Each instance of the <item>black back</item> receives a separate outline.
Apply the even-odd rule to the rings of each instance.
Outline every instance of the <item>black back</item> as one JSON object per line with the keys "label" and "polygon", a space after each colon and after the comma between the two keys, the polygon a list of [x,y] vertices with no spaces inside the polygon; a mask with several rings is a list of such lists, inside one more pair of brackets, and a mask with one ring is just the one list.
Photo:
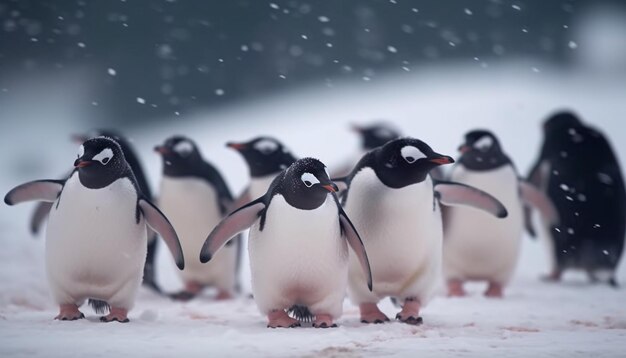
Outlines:
{"label": "black back", "polygon": [[497,137],[491,132],[487,130],[475,130],[468,132],[465,136],[465,142],[458,148],[461,153],[458,163],[471,170],[478,171],[482,171],[493,170],[506,165],[512,165],[512,161],[503,151]]}
{"label": "black back", "polygon": [[262,177],[277,174],[291,165],[297,160],[292,154],[281,142],[274,138],[265,136],[259,136],[247,142],[241,143],[228,142],[227,146],[236,150],[243,156],[249,168],[251,177]]}
{"label": "black back", "polygon": [[217,169],[212,165],[204,160],[198,149],[196,144],[189,138],[182,136],[172,136],[165,141],[163,145],[155,147],[155,150],[161,154],[163,161],[163,175],[175,178],[187,178],[191,177],[206,180],[216,191],[218,195],[218,204],[223,214],[228,211],[227,203],[232,202],[233,197],[225,181]]}
{"label": "black back", "polygon": [[368,151],[382,146],[390,141],[400,137],[400,133],[391,125],[383,122],[379,122],[368,126],[353,126],[353,129],[361,135],[361,143],[362,149]]}
{"label": "black back", "polygon": [[550,171],[547,181],[547,194],[552,200],[560,214],[561,224],[552,230],[557,263],[560,268],[576,267],[591,270],[603,268],[612,269],[616,267],[622,253],[626,231],[626,192],[619,163],[608,141],[601,132],[584,124],[572,112],[561,112],[554,115],[545,122],[544,129],[545,136],[540,156],[534,167],[533,172],[545,161],[549,163]]}

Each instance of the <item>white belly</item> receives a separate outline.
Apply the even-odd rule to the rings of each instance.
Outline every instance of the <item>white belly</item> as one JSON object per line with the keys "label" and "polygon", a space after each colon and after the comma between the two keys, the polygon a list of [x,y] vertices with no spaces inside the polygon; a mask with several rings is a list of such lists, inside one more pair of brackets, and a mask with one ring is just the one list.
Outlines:
{"label": "white belly", "polygon": [[433,201],[432,183],[429,177],[423,182],[398,189],[388,188],[381,183],[372,169],[366,168],[356,176],[351,184],[345,210],[363,239],[370,263],[373,276],[374,295],[370,296],[364,289],[365,281],[362,271],[355,257],[351,253],[350,266],[350,296],[355,303],[371,302],[390,296],[402,298],[417,297],[424,305],[436,288],[440,280],[442,232],[441,217],[438,204]]}
{"label": "white belly", "polygon": [[[164,176],[162,180],[159,201],[159,207],[168,218],[178,234],[185,260],[185,269],[179,272],[184,282],[193,282],[205,285],[215,284],[219,286],[223,286],[224,279],[234,284],[236,258],[235,244],[227,246],[220,250],[210,262],[206,264],[200,263],[199,256],[202,246],[208,235],[220,221],[222,217],[218,203],[218,195],[212,186],[205,180],[197,178],[173,178]],[[228,289],[231,287],[222,287]]]}
{"label": "white belly", "polygon": [[330,195],[322,206],[314,210],[300,210],[289,205],[282,196],[276,195],[272,200],[267,213],[263,231],[259,231],[260,219],[251,228],[249,242],[249,251],[252,276],[252,288],[257,304],[263,313],[273,309],[283,309],[295,304],[309,306],[312,310],[335,315],[340,314],[342,301],[345,294],[348,265],[348,249],[346,240],[340,235],[338,212],[335,202]]}
{"label": "white belly", "polygon": [[[132,183],[127,178],[119,179],[107,187],[100,189],[87,189],[80,184],[77,172],[67,182],[60,197],[51,211],[47,228],[46,251],[46,261],[48,274],[54,294],[58,301],[69,301],[78,302],[87,298],[91,298],[109,301],[124,285],[132,291],[134,286],[140,283],[146,255],[147,241],[146,226],[142,215],[136,222],[137,195]],[[128,292],[132,297],[134,292]]]}
{"label": "white belly", "polygon": [[276,176],[276,174],[255,178],[251,178],[250,187],[249,185],[250,200],[254,200],[264,195],[267,191],[270,185]]}
{"label": "white belly", "polygon": [[470,208],[455,207],[446,212],[444,251],[444,269],[446,277],[471,280],[492,280],[503,284],[508,282],[514,270],[520,251],[520,243],[523,227],[523,214],[520,201],[517,175],[511,166],[505,166],[493,171],[485,172],[471,171],[456,165],[451,175],[451,180],[473,186],[490,194],[502,202],[508,212],[508,217],[500,219],[486,213]]}

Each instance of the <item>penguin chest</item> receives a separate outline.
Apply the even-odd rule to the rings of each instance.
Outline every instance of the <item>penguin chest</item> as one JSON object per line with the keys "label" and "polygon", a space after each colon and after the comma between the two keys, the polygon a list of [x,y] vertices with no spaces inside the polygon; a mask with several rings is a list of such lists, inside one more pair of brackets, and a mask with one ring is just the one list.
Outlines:
{"label": "penguin chest", "polygon": [[[375,291],[393,294],[412,281],[427,275],[440,266],[442,235],[441,215],[438,204],[434,199],[431,179],[399,189],[390,188],[381,183],[372,169],[365,168],[363,173],[359,173],[351,184],[345,209],[363,239],[371,265]],[[351,275],[358,273],[360,269],[357,261],[352,254],[350,266]]]}
{"label": "penguin chest", "polygon": [[504,218],[497,218],[487,213],[472,208],[458,207],[449,208],[446,214],[444,251],[446,271],[460,272],[469,279],[474,278],[479,279],[490,278],[496,275],[510,276],[519,255],[520,243],[523,227],[523,213],[519,195],[518,178],[512,166],[505,166],[491,171],[471,171],[459,166],[455,168],[451,176],[452,180],[478,188],[490,194],[502,202],[508,212],[508,216]]}
{"label": "penguin chest", "polygon": [[249,189],[250,197],[252,201],[264,195],[267,191],[272,182],[276,176],[276,174],[271,174],[266,176],[260,177],[255,177],[251,178]]}
{"label": "penguin chest", "polygon": [[262,232],[259,221],[250,229],[249,250],[253,290],[261,295],[269,295],[265,291],[281,292],[293,302],[308,300],[313,300],[317,297],[327,295],[329,290],[345,289],[348,264],[348,249],[346,240],[341,236],[337,207],[333,198],[329,195],[325,203],[313,210],[300,210],[289,205],[281,195],[275,195],[268,209]]}
{"label": "penguin chest", "polygon": [[[207,236],[216,225],[220,222],[222,215],[218,204],[219,200],[216,190],[205,180],[197,178],[174,178],[165,176],[162,181],[159,199],[159,207],[168,218],[178,234],[184,255],[186,267],[182,274],[198,271],[207,271],[212,265],[201,264],[198,259],[198,255]],[[222,255],[218,254],[215,258],[215,263]],[[224,249],[230,249],[230,245]]]}
{"label": "penguin chest", "polygon": [[66,183],[60,196],[54,204],[51,211],[47,228],[46,255],[48,272],[53,281],[66,281],[75,285],[102,287],[126,280],[135,275],[141,275],[147,248],[147,237],[146,226],[142,215],[137,219],[137,192],[129,178],[121,178],[104,188],[98,189],[90,189],[81,185],[76,172]]}

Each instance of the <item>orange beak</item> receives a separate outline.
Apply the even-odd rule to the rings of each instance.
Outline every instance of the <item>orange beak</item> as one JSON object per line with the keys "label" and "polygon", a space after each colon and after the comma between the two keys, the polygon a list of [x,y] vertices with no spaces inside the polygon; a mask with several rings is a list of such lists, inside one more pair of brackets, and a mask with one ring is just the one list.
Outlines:
{"label": "orange beak", "polygon": [[441,165],[454,163],[454,161],[451,157],[445,156],[443,156],[439,158],[430,159],[430,163],[431,162]]}
{"label": "orange beak", "polygon": [[333,183],[334,184],[324,185],[323,184],[323,188],[324,188],[330,192],[337,192],[338,190],[337,186]]}
{"label": "orange beak", "polygon": [[245,148],[247,146],[243,143],[240,143],[230,142],[225,145],[228,147],[237,150],[241,150]]}

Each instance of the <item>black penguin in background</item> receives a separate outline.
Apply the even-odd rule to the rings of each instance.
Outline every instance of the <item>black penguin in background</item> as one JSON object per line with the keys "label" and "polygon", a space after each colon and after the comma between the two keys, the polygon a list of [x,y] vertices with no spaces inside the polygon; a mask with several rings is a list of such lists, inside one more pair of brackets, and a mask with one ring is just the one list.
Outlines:
{"label": "black penguin in background", "polygon": [[[602,280],[607,282],[612,286],[617,286],[615,270],[618,265],[622,254],[626,232],[626,190],[618,161],[608,141],[601,132],[582,123],[574,113],[564,111],[554,114],[544,124],[544,142],[538,159],[529,174],[529,181],[546,192],[553,202],[561,218],[560,225],[549,228],[554,264],[548,279],[558,281],[566,269],[581,269],[586,271],[592,281]],[[530,220],[527,216],[527,228],[531,235],[534,233]]]}
{"label": "black penguin in background", "polygon": [[[72,139],[76,144],[81,144],[89,139],[102,136],[114,139],[120,146],[126,160],[133,172],[138,186],[146,199],[153,201],[154,199],[143,168],[133,147],[129,141],[117,131],[106,129],[100,129],[86,133],[76,134],[72,135]],[[153,230],[148,230],[148,244],[146,261],[144,267],[143,284],[155,291],[160,293],[162,291],[156,282],[155,264],[157,245],[156,235]],[[51,209],[52,203],[46,202],[39,202],[35,208],[30,221],[30,230],[33,235],[38,234]],[[66,179],[72,172],[64,176]]]}

